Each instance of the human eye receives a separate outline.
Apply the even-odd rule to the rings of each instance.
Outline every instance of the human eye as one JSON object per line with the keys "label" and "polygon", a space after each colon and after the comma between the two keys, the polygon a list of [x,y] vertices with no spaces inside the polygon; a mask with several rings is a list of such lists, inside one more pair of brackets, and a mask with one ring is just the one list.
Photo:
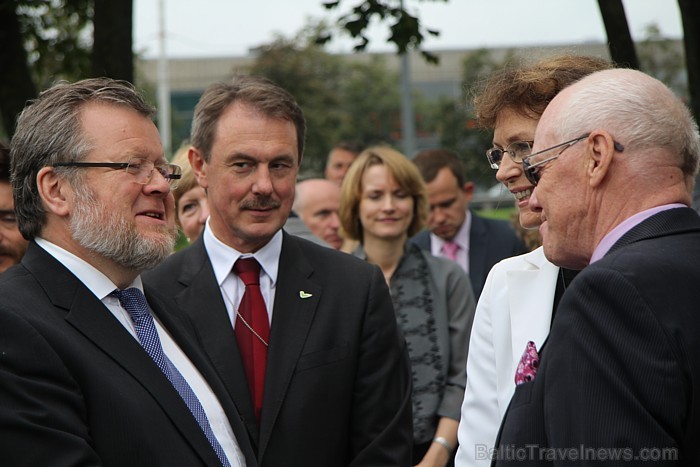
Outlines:
{"label": "human eye", "polygon": [[147,168],[150,164],[148,160],[141,158],[130,158],[126,170],[129,174],[135,175],[139,174]]}
{"label": "human eye", "polygon": [[394,192],[394,196],[401,199],[406,198],[410,196],[405,190],[398,190]]}
{"label": "human eye", "polygon": [[4,224],[9,226],[17,224],[17,218],[14,212],[12,211],[3,211],[1,212],[0,213],[0,223]]}
{"label": "human eye", "polygon": [[504,151],[498,147],[494,147],[486,151],[487,157],[493,169],[497,169],[500,164],[502,160]]}
{"label": "human eye", "polygon": [[509,145],[508,150],[514,157],[520,161],[524,157],[530,154],[532,148],[530,142],[526,141],[517,141]]}
{"label": "human eye", "polygon": [[183,214],[192,214],[197,209],[198,205],[197,203],[193,202],[188,202],[181,206],[181,210]]}

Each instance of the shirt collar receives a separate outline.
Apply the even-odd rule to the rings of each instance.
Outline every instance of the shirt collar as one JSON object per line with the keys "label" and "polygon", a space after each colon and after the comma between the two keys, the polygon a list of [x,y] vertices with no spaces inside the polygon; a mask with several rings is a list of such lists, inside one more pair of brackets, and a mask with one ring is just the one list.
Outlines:
{"label": "shirt collar", "polygon": [[208,219],[202,234],[205,247],[214,271],[217,282],[220,287],[231,272],[233,266],[239,257],[254,257],[260,264],[263,272],[270,278],[272,287],[276,284],[283,237],[281,229],[277,231],[267,244],[253,254],[244,254],[240,252],[219,240],[213,233]]}
{"label": "shirt collar", "polygon": [[[89,263],[70,252],[43,238],[37,237],[35,240],[37,244],[69,270],[74,275],[99,299],[102,300],[112,292],[118,288],[106,275]],[[138,275],[129,287],[134,287],[143,292],[142,278]]]}
{"label": "shirt collar", "polygon": [[667,210],[676,208],[687,207],[686,205],[678,203],[674,203],[655,207],[637,213],[626,219],[615,227],[607,234],[603,238],[594,250],[589,263],[590,264],[602,258],[622,236],[634,227],[650,217],[660,212]]}
{"label": "shirt collar", "polygon": [[[465,219],[460,228],[457,232],[452,240],[454,242],[458,245],[462,251],[469,251],[469,233],[471,228],[472,218],[471,212],[467,209]],[[443,246],[446,241],[440,237],[430,232],[431,242],[436,247],[435,251],[441,252]]]}

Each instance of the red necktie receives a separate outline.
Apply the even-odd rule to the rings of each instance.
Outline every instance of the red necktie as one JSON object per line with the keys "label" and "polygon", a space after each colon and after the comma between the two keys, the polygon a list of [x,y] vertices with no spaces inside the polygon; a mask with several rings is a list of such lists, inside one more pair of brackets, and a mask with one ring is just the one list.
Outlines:
{"label": "red necktie", "polygon": [[256,417],[259,423],[262,408],[267,352],[269,337],[269,322],[265,303],[260,290],[259,277],[261,266],[254,258],[239,258],[234,265],[233,270],[245,284],[245,291],[238,310],[235,328],[235,333],[253,402]]}

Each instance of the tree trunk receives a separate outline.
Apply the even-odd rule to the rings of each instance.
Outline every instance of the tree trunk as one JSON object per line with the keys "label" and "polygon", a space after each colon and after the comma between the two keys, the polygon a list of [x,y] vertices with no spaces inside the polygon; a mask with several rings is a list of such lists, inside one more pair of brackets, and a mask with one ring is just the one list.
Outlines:
{"label": "tree trunk", "polygon": [[[700,4],[695,0],[678,0],[678,2],[683,28],[683,34],[686,64],[689,94],[690,98],[689,106],[696,120],[700,122],[700,8]],[[700,176],[697,177],[693,198],[693,206],[696,211],[700,212]]]}
{"label": "tree trunk", "polygon": [[[629,29],[623,5],[621,0],[598,0],[598,4],[606,31],[610,55],[613,62],[620,66],[637,69],[640,68],[634,44]],[[689,3],[695,0],[688,0]]]}
{"label": "tree trunk", "polygon": [[9,138],[14,132],[16,116],[21,112],[27,101],[36,97],[37,92],[28,65],[28,59],[23,43],[15,8],[15,0],[0,0],[0,56],[0,111],[3,127]]}
{"label": "tree trunk", "polygon": [[696,121],[700,121],[700,3],[696,0],[678,0],[684,34],[683,35],[689,92],[690,100],[689,105]]}
{"label": "tree trunk", "polygon": [[118,1],[106,0],[94,0],[94,36],[92,56],[92,76],[104,76],[134,82],[134,62],[132,41],[133,0],[122,0]]}

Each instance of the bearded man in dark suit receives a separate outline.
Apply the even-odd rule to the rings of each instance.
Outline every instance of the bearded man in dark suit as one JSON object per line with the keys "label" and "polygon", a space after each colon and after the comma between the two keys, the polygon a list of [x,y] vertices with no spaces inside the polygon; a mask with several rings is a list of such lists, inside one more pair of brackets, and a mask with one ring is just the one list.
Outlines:
{"label": "bearded man in dark suit", "polygon": [[568,287],[557,309],[550,335],[537,357],[531,350],[523,359],[515,376],[518,384],[503,423],[494,457],[496,466],[516,462],[531,465],[621,465],[627,461],[655,461],[654,465],[700,465],[700,336],[700,218],[689,206],[700,153],[697,126],[684,104],[661,82],[635,70],[616,69],[594,73],[562,91],[548,106],[537,127],[533,153],[522,162],[531,182],[536,185],[529,204],[540,214],[545,256],[554,263],[565,268],[583,269]]}
{"label": "bearded man in dark suit", "polygon": [[[303,154],[305,124],[302,112],[292,95],[263,78],[240,77],[229,83],[216,84],[207,89],[196,106],[191,137],[190,161],[199,182],[206,190],[211,215],[200,238],[190,247],[174,255],[146,276],[146,282],[173,297],[192,319],[200,341],[241,410],[243,419],[255,446],[260,466],[408,466],[412,441],[410,373],[405,344],[398,331],[388,289],[379,269],[345,254],[290,235],[281,230],[292,208],[296,178]],[[257,265],[255,291],[249,290],[238,262]],[[248,294],[259,296],[255,309],[248,310]]]}
{"label": "bearded man in dark suit", "polygon": [[179,313],[175,304],[151,288],[143,287],[139,273],[169,256],[175,241],[175,213],[171,185],[177,183],[181,168],[166,163],[157,129],[151,118],[154,111],[128,83],[103,78],[60,84],[44,92],[21,113],[11,145],[12,176],[17,221],[22,235],[31,242],[20,264],[3,273],[0,282],[0,448],[3,465],[208,466],[256,466],[251,444],[234,404],[210,363],[194,342],[185,314]]}

